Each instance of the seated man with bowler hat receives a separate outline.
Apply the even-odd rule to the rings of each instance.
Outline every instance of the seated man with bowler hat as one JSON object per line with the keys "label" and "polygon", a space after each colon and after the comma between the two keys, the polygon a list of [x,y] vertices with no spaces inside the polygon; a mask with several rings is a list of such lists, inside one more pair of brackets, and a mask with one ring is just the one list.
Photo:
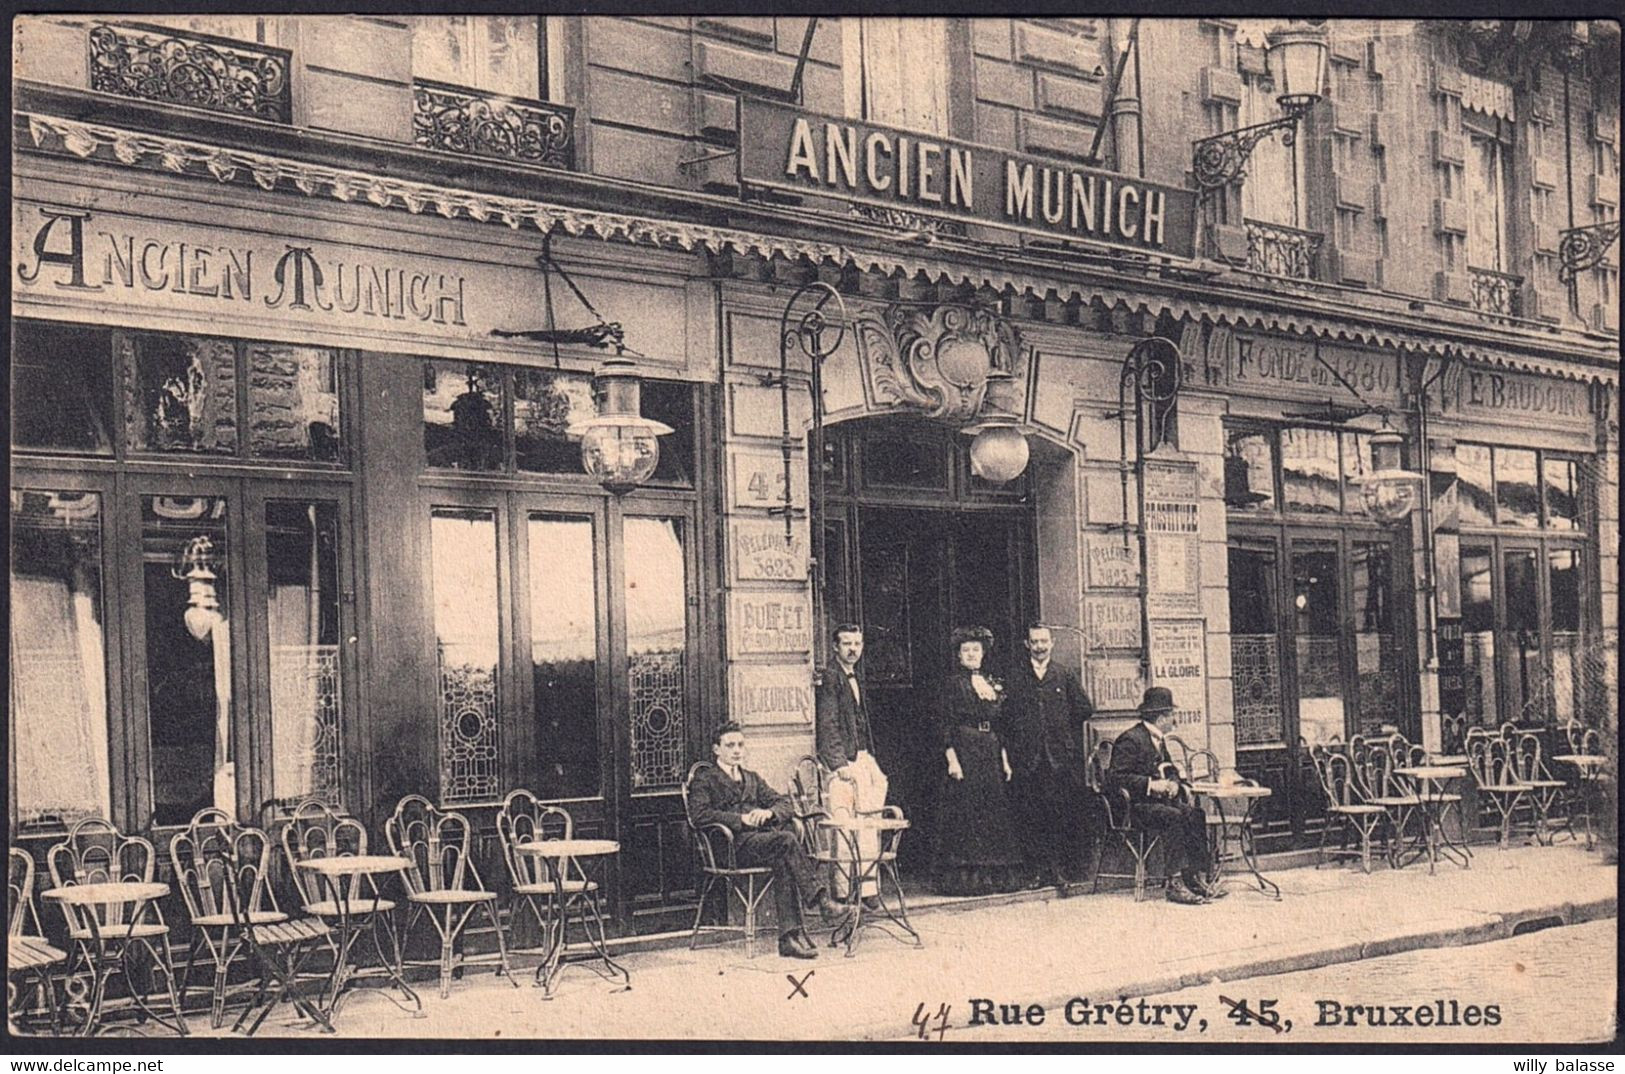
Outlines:
{"label": "seated man with bowler hat", "polygon": [[1225,893],[1210,881],[1211,863],[1205,812],[1191,800],[1188,788],[1180,781],[1164,742],[1164,725],[1174,708],[1172,693],[1167,687],[1147,688],[1139,706],[1140,721],[1120,734],[1113,745],[1110,768],[1106,776],[1108,794],[1126,789],[1136,823],[1150,830],[1161,832],[1168,859],[1167,900],[1197,906]]}
{"label": "seated man with bowler hat", "polygon": [[766,866],[773,869],[773,885],[780,933],[779,954],[784,957],[810,959],[817,955],[801,923],[802,907],[819,910],[826,923],[838,925],[845,921],[848,910],[831,899],[826,886],[790,822],[794,812],[791,799],[772,788],[759,774],[742,767],[745,751],[745,737],[740,723],[728,721],[717,728],[713,736],[714,765],[695,773],[688,791],[690,820],[698,828],[719,823],[733,832],[736,860],[740,866]]}

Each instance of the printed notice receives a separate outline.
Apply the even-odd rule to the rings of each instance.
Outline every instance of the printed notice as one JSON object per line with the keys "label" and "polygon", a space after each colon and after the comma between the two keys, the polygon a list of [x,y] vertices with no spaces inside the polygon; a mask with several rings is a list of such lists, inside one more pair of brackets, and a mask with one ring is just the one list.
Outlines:
{"label": "printed notice", "polygon": [[1194,465],[1149,461],[1146,466],[1144,498],[1148,569],[1148,607],[1151,615],[1168,617],[1200,613],[1197,479]]}

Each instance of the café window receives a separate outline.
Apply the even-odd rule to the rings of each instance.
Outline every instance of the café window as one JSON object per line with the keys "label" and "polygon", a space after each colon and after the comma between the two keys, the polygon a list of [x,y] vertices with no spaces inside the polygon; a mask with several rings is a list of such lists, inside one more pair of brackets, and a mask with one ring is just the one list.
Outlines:
{"label": "caf\u00e9 window", "polygon": [[1583,460],[1555,452],[1458,442],[1456,482],[1462,532],[1459,563],[1464,651],[1463,713],[1469,726],[1496,726],[1505,719],[1524,724],[1561,724],[1570,719],[1582,719],[1602,701],[1602,654],[1586,626],[1590,612],[1589,545],[1585,540]]}
{"label": "caf\u00e9 window", "polygon": [[1319,426],[1271,426],[1258,423],[1239,422],[1227,424],[1224,470],[1225,503],[1230,510],[1252,514],[1361,516],[1364,512],[1360,483],[1371,470],[1370,433]]}
{"label": "caf\u00e9 window", "polygon": [[853,17],[842,20],[845,27],[843,60],[846,77],[846,111],[849,116],[876,124],[944,135],[948,133],[948,74],[949,68],[947,19],[932,17]]}
{"label": "caf\u00e9 window", "polygon": [[557,31],[549,41],[549,19],[532,15],[423,15],[411,17],[413,77],[514,97],[556,99],[549,81],[548,58],[556,53]]}
{"label": "caf\u00e9 window", "polygon": [[[13,334],[13,447],[20,451],[106,455],[114,454],[335,464],[346,462],[346,447],[341,399],[345,360],[332,349],[171,333],[131,332],[81,325],[20,321]],[[122,413],[121,427],[116,427],[114,413]]]}
{"label": "caf\u00e9 window", "polygon": [[[580,438],[570,434],[572,425],[594,414],[593,377],[581,372],[430,359],[423,364],[423,414],[426,463],[432,469],[551,475],[587,479],[581,463]],[[688,382],[644,379],[640,390],[643,415],[670,426],[674,433],[661,437],[659,462],[649,485],[692,488],[695,470],[695,406],[693,388]]]}

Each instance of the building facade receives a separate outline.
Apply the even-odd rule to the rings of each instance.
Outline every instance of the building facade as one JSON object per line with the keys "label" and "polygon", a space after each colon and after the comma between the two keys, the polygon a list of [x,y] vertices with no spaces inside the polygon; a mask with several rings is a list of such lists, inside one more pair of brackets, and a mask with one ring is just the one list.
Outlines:
{"label": "building facade", "polygon": [[[84,815],[164,835],[206,805],[261,819],[315,793],[377,823],[408,792],[469,812],[496,877],[494,805],[520,785],[568,806],[580,832],[621,840],[611,899],[621,929],[656,932],[693,913],[694,873],[678,787],[724,719],[749,727],[753,766],[781,785],[812,744],[813,671],[831,623],[863,622],[880,758],[911,817],[910,867],[927,868],[939,752],[931,724],[953,624],[986,623],[1008,661],[1028,619],[1056,624],[1060,659],[1081,671],[1105,733],[1124,724],[1146,684],[1174,687],[1180,736],[1275,789],[1263,830],[1273,846],[1319,831],[1309,745],[1391,727],[1445,750],[1471,725],[1609,720],[1617,678],[1618,244],[1579,259],[1565,235],[1598,238],[1618,216],[1619,33],[1606,23],[1331,21],[1325,95],[1295,130],[1254,145],[1241,178],[1202,190],[1193,177],[1192,140],[1279,117],[1264,25],[1225,20],[253,16],[137,21],[60,15],[18,21],[14,94],[10,829],[38,846]],[[613,324],[638,366],[644,414],[671,427],[649,480],[615,494],[584,473],[574,424],[593,414],[596,328]],[[1397,526],[1363,509],[1372,433],[1397,429],[1429,492]],[[963,430],[996,411],[1020,421],[1030,461],[1010,482],[987,480]],[[1139,387],[1164,399],[1143,453],[1124,361],[1154,335],[1177,347],[1178,367]],[[827,316],[809,357],[797,293]]]}

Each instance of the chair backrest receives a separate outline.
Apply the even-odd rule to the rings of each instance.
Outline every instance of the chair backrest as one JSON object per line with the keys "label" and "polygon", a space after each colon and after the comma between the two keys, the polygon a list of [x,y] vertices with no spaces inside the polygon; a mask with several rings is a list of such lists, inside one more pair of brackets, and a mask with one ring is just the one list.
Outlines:
{"label": "chair backrest", "polygon": [[1520,782],[1529,782],[1552,779],[1542,759],[1543,748],[1540,734],[1534,732],[1522,732],[1507,740],[1507,751],[1515,777]]}
{"label": "chair backrest", "polygon": [[545,803],[529,790],[522,788],[509,792],[497,813],[497,830],[510,880],[516,884],[542,883],[547,879],[546,866],[539,857],[518,853],[514,847],[527,843],[546,840],[569,839],[573,837],[573,819],[570,813],[561,807]]}
{"label": "chair backrest", "polygon": [[1601,753],[1601,734],[1594,728],[1590,727],[1576,719],[1569,719],[1564,727],[1568,753],[1578,755],[1597,755]]}
{"label": "chair backrest", "polygon": [[1192,748],[1177,735],[1170,734],[1165,736],[1164,743],[1180,775],[1188,782],[1216,781],[1221,769],[1216,756],[1211,750]]}
{"label": "chair backrest", "polygon": [[306,799],[298,804],[281,828],[281,843],[292,880],[302,902],[307,904],[328,897],[320,890],[321,884],[297,866],[299,862],[329,857],[366,855],[368,851],[367,832],[359,821],[342,813],[338,808],[318,799]]}
{"label": "chair backrest", "polygon": [[464,814],[440,809],[419,794],[403,797],[385,824],[385,834],[393,854],[407,859],[412,863],[405,873],[408,890],[413,893],[484,889],[476,867],[469,857],[471,826]]}
{"label": "chair backrest", "polygon": [[727,860],[720,860],[712,841],[713,833],[707,831],[696,823],[691,810],[690,795],[691,786],[696,777],[704,770],[715,767],[714,762],[702,760],[694,763],[690,768],[681,786],[681,792],[685,816],[694,844],[697,857],[703,871],[710,872],[726,871],[730,864]]}
{"label": "chair backrest", "polygon": [[1113,744],[1111,740],[1104,738],[1097,742],[1090,752],[1086,769],[1086,784],[1101,802],[1109,825],[1115,831],[1126,831],[1130,824],[1130,802],[1126,791],[1120,788],[1112,788],[1107,777],[1111,767]]}
{"label": "chair backrest", "polygon": [[1318,743],[1309,748],[1308,752],[1327,803],[1330,807],[1362,804],[1362,798],[1354,772],[1353,760],[1345,747],[1334,743]]}
{"label": "chair backrest", "polygon": [[1368,801],[1400,794],[1405,788],[1397,786],[1392,771],[1394,764],[1392,743],[1387,736],[1372,738],[1353,736],[1350,741],[1349,754],[1355,789],[1361,799]]}
{"label": "chair backrest", "polygon": [[[267,871],[271,857],[271,838],[261,829],[242,826],[221,810],[207,808],[196,813],[186,828],[171,838],[169,849],[175,881],[192,920],[227,915],[234,917],[237,906],[250,912],[276,908],[276,899],[268,885]],[[229,894],[234,883],[241,882],[244,869],[252,879],[251,885],[236,892],[235,907]]]}
{"label": "chair backrest", "polygon": [[[802,755],[795,764],[791,780],[791,793],[799,813],[806,814],[825,808],[825,793],[826,773],[819,759],[813,755]],[[698,764],[708,764],[711,762],[698,762]],[[690,779],[694,772],[691,768]]]}
{"label": "chair backrest", "polygon": [[[76,823],[63,841],[51,847],[46,857],[53,887],[112,882],[152,882],[157,853],[152,843],[142,836],[123,834],[109,822],[96,818],[87,818]],[[132,907],[128,904],[97,904],[74,907],[64,903],[62,907],[71,932],[83,934],[92,930],[91,916],[99,929],[127,924]]]}
{"label": "chair backrest", "polygon": [[1498,734],[1479,728],[1473,728],[1467,733],[1465,744],[1468,767],[1476,786],[1481,790],[1492,787],[1508,787],[1520,782],[1512,755],[1513,750],[1509,743]]}
{"label": "chair backrest", "polygon": [[24,935],[27,927],[32,924],[33,934],[39,934],[41,928],[34,902],[35,863],[31,855],[18,847],[10,847],[8,853],[7,916],[8,926],[7,931],[10,936]]}

